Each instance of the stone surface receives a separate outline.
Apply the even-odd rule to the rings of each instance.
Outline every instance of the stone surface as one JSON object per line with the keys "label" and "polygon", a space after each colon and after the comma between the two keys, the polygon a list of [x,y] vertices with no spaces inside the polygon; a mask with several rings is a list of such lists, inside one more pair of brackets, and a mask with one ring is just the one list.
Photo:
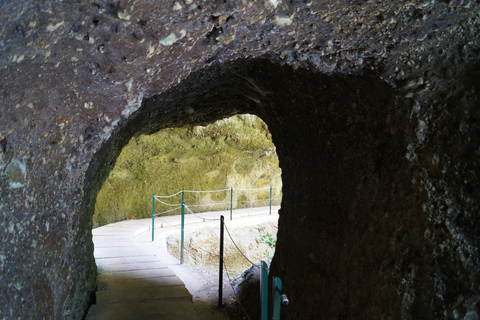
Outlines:
{"label": "stone surface", "polygon": [[257,263],[256,267],[252,266],[246,270],[240,277],[236,279],[235,284],[235,288],[238,299],[237,305],[236,307],[239,314],[243,315],[243,313],[250,315],[252,319],[260,319],[261,309],[261,304],[260,299],[251,299],[255,296],[260,297],[260,282],[261,284],[260,277],[260,263]]}
{"label": "stone surface", "polygon": [[366,318],[416,319],[471,318],[479,314],[479,160],[480,76],[479,1],[422,1],[243,1],[239,0],[209,1],[60,1],[48,0],[40,2],[12,1],[0,4],[0,270],[0,318],[79,319],[86,314],[96,282],[91,229],[95,197],[122,147],[134,134],[151,133],[166,127],[206,123],[230,115],[248,112],[260,116],[268,125],[276,145],[283,174],[283,197],[276,255],[272,263],[272,273],[282,278],[291,303],[290,310],[295,319]]}
{"label": "stone surface", "polygon": [[[169,268],[167,263],[158,257],[160,251],[156,249],[155,243],[150,240],[148,226],[150,221],[140,220],[124,221],[99,228],[93,229],[94,254],[98,270],[98,282],[95,303],[91,307],[85,319],[158,319],[159,317],[167,319],[191,319],[195,317],[195,311],[192,302],[192,297],[179,277]],[[147,233],[146,237],[136,237],[136,234]],[[116,238],[117,244],[112,244],[111,238]],[[149,240],[141,241],[145,238]]]}

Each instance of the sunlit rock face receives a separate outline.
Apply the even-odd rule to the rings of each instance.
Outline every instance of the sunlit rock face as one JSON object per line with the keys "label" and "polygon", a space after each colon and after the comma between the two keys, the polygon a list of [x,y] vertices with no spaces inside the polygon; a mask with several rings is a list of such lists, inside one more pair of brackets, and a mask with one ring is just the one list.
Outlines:
{"label": "sunlit rock face", "polygon": [[293,319],[476,319],[480,313],[479,238],[480,52],[479,1],[229,1],[45,1],[12,1],[1,5],[0,72],[0,225],[0,319],[81,319],[91,302],[97,281],[91,238],[91,221],[96,195],[122,147],[134,135],[154,132],[166,127],[205,123],[237,113],[255,113],[269,125],[279,156],[284,188],[276,255],[272,263],[272,274],[283,278]]}

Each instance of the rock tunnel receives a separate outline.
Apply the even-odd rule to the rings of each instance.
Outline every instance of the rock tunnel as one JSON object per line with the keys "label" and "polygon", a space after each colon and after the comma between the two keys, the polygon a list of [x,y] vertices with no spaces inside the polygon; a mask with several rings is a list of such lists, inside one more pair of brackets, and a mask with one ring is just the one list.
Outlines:
{"label": "rock tunnel", "polygon": [[27,1],[1,7],[2,21],[12,21],[2,35],[2,82],[0,132],[0,216],[1,318],[81,319],[87,310],[96,285],[91,228],[96,195],[124,145],[135,135],[152,133],[165,128],[208,123],[235,114],[250,113],[261,117],[269,126],[282,167],[283,196],[276,253],[272,263],[272,274],[281,277],[289,294],[294,319],[475,319],[480,314],[479,275],[479,186],[480,53],[478,3],[458,1],[414,3],[347,1],[290,1],[197,3],[192,1],[153,4],[132,1],[31,4]]}
{"label": "rock tunnel", "polygon": [[[395,111],[395,96],[392,88],[372,74],[341,76],[316,74],[304,69],[297,69],[272,63],[269,59],[254,59],[216,65],[193,74],[169,92],[146,99],[130,121],[118,130],[96,155],[87,176],[87,188],[93,201],[123,145],[135,134],[152,133],[163,128],[208,123],[234,114],[249,113],[258,115],[268,124],[276,145],[283,174],[284,198],[282,205],[278,249],[273,263],[275,271],[283,278],[288,289],[291,280],[292,307],[297,316],[305,313],[308,318],[329,314],[330,298],[339,299],[356,310],[355,303],[369,305],[373,296],[380,300],[372,303],[380,305],[391,304],[393,296],[386,297],[384,291],[378,290],[378,285],[386,286],[391,280],[396,253],[390,249],[392,242],[397,246],[398,221],[416,217],[421,206],[416,202],[415,192],[410,185],[408,161],[405,157],[407,128],[401,126],[403,115]],[[393,259],[390,266],[379,267],[388,259]],[[409,231],[400,237],[415,237]],[[344,310],[346,317],[358,316]],[[339,273],[344,280],[333,280]],[[335,311],[327,317],[339,316]],[[355,302],[349,299],[362,299],[366,300]],[[310,294],[318,290],[318,297]],[[369,280],[363,284],[360,279]]]}

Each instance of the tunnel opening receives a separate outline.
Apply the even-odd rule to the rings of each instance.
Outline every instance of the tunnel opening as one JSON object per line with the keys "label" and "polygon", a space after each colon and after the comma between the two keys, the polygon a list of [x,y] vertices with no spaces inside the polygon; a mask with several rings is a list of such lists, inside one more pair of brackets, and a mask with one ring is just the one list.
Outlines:
{"label": "tunnel opening", "polygon": [[[153,310],[161,302],[153,299],[162,293],[162,299],[177,298],[166,295],[186,294],[178,289],[182,280],[196,306],[215,307],[218,288],[218,220],[221,214],[225,215],[230,232],[241,251],[252,261],[269,260],[273,250],[259,242],[260,234],[268,232],[276,236],[278,217],[276,213],[281,200],[281,174],[275,149],[267,125],[259,118],[248,113],[223,119],[206,126],[192,126],[164,129],[152,135],[143,135],[133,138],[122,150],[113,169],[97,196],[92,230],[95,247],[95,261],[99,271],[97,291],[98,303],[90,309],[87,318],[104,318],[109,313],[107,303],[120,303],[122,309],[135,308],[135,301],[144,298],[150,298]],[[223,260],[229,273],[240,274],[251,265],[236,249],[226,238]],[[180,255],[180,243],[181,233],[179,228],[182,201],[185,205],[185,246]],[[141,249],[132,253],[132,248],[143,247],[152,235],[155,240],[151,247],[157,257],[144,253]],[[165,255],[176,257],[175,266],[169,266],[170,270],[177,272],[180,279],[174,281],[171,274],[165,275],[164,268],[169,265],[171,259]],[[225,302],[230,305],[234,295],[229,289],[223,296]],[[149,297],[137,287],[152,288]],[[163,293],[165,287],[170,288],[174,284],[171,293]],[[125,236],[125,232],[136,233],[135,237]],[[152,206],[152,194],[155,194],[154,206]],[[155,213],[154,225],[152,219],[152,209]],[[129,296],[123,292],[128,287]],[[141,312],[135,317],[146,316]],[[183,271],[188,268],[188,277]],[[170,312],[177,313],[175,307]],[[155,233],[150,230],[155,226]],[[179,261],[183,262],[180,269]]]}
{"label": "tunnel opening", "polygon": [[[251,207],[257,207],[280,204],[281,196],[281,171],[278,165],[278,157],[267,126],[261,119],[253,115],[245,114],[222,119],[206,126],[191,126],[180,128],[164,129],[152,135],[142,135],[131,140],[122,150],[112,171],[98,194],[93,221],[94,228],[113,222],[131,219],[151,218],[153,208],[158,216],[180,215],[180,206],[180,190],[188,190],[183,195],[185,204],[192,207],[195,213],[213,211],[225,211]],[[152,209],[152,194],[170,200],[157,201]]]}
{"label": "tunnel opening", "polygon": [[[397,289],[402,279],[425,271],[410,268],[410,261],[432,258],[424,254],[423,226],[426,222],[420,219],[421,207],[409,177],[412,169],[405,157],[406,143],[414,132],[407,127],[412,101],[397,98],[395,89],[368,70],[355,74],[323,74],[304,69],[297,69],[264,58],[229,62],[210,66],[193,73],[176,87],[162,94],[145,99],[139,109],[128,119],[120,121],[115,132],[96,154],[90,165],[86,180],[86,209],[90,227],[96,195],[111,170],[120,151],[131,138],[143,134],[151,134],[164,128],[204,124],[237,114],[255,114],[267,123],[277,150],[283,183],[283,199],[280,214],[277,246],[271,269],[272,274],[281,278],[289,295],[292,315],[299,319],[326,318],[394,318],[409,300],[411,287],[405,285],[400,293]],[[414,285],[427,289],[433,287],[432,283],[422,282]]]}

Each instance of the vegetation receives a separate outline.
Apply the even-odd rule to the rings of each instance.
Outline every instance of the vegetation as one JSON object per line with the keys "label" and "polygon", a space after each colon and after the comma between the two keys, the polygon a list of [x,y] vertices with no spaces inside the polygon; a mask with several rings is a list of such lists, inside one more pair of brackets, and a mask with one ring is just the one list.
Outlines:
{"label": "vegetation", "polygon": [[276,236],[270,233],[266,233],[264,234],[260,234],[259,237],[259,242],[267,245],[268,247],[265,251],[266,255],[267,255],[269,260],[272,260],[274,253],[276,245],[277,240]]}
{"label": "vegetation", "polygon": [[[112,171],[98,194],[93,220],[95,227],[121,220],[151,217],[152,207],[152,194],[161,195],[172,195],[183,189],[190,190],[214,190],[234,188],[243,189],[263,188],[268,186],[281,187],[281,172],[278,166],[278,158],[266,124],[258,117],[251,115],[238,115],[218,121],[207,126],[200,126],[166,129],[152,135],[135,136],[122,151]],[[230,191],[213,193],[185,193],[185,204],[210,205],[202,207],[203,211],[222,208],[214,207],[214,203],[230,201]],[[233,199],[234,207],[240,207],[260,205],[268,205],[269,189],[254,191],[234,191]],[[156,203],[156,212],[163,212],[173,208]],[[281,197],[281,189],[273,189],[273,198],[277,199]],[[168,198],[168,203],[181,203],[180,198]],[[278,204],[280,200],[275,200],[273,204]]]}

